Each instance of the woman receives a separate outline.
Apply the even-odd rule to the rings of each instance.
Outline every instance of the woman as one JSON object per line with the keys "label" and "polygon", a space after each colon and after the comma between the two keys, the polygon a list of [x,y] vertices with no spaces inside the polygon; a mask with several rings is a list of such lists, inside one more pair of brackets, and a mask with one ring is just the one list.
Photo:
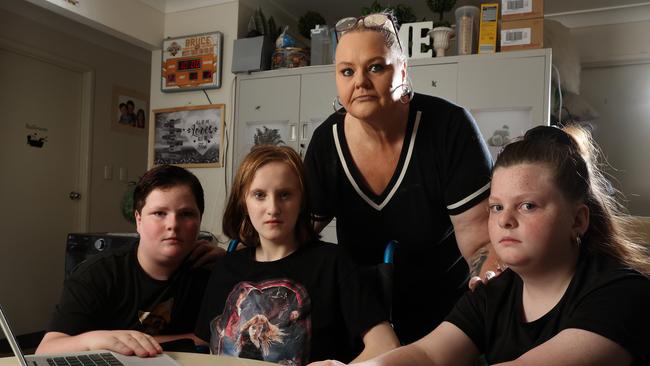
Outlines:
{"label": "woman", "polygon": [[[488,243],[486,199],[489,192],[491,158],[475,122],[466,110],[439,98],[413,93],[407,74],[406,63],[391,17],[384,13],[357,18],[347,18],[337,22],[336,81],[338,96],[335,100],[343,106],[314,131],[305,159],[310,186],[310,197],[314,203],[313,217],[318,231],[336,216],[338,242],[362,265],[373,265],[381,262],[384,247],[391,239],[399,242],[395,257],[393,320],[396,333],[404,344],[413,341],[424,335],[441,322],[466,288],[468,269],[462,257],[469,263],[475,262],[471,273],[478,275],[487,254],[483,249]],[[435,297],[435,302],[422,303],[421,298]]]}
{"label": "woman", "polygon": [[444,323],[420,341],[371,361],[367,365],[471,365],[481,351],[490,365],[646,365],[649,360],[650,328],[650,259],[645,249],[630,240],[625,228],[626,218],[618,212],[614,198],[608,194],[607,183],[594,161],[596,155],[587,132],[578,128],[570,128],[565,132],[557,128],[543,126],[529,130],[523,139],[507,146],[498,158],[494,168],[490,198],[489,231],[491,240],[499,257],[509,268],[496,279],[463,297]]}
{"label": "woman", "polygon": [[[232,253],[216,264],[209,281],[197,323],[196,335],[209,342],[212,353],[257,359],[284,364],[303,365],[310,361],[338,357],[350,360],[356,356],[357,361],[369,358],[398,346],[397,338],[385,319],[385,311],[378,303],[376,296],[360,285],[355,265],[333,245],[319,242],[311,224],[302,163],[297,153],[289,147],[261,146],[253,149],[245,158],[238,170],[224,216],[223,230],[225,234],[246,244],[248,248]],[[366,346],[359,356],[361,341]]]}

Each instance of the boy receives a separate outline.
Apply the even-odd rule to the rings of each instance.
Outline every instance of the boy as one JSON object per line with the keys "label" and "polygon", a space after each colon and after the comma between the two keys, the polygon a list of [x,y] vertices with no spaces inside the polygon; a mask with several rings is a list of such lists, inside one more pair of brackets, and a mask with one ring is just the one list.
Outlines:
{"label": "boy", "polygon": [[153,356],[163,351],[159,343],[185,338],[199,341],[192,333],[209,272],[193,263],[193,257],[203,255],[202,260],[220,254],[213,250],[206,254],[206,248],[196,241],[204,208],[204,196],[200,181],[191,173],[181,167],[162,165],[147,171],[139,181],[134,191],[134,212],[140,240],[138,245],[96,256],[81,264],[66,281],[60,301],[56,308],[48,330],[36,351],[36,354],[105,349],[128,355]]}

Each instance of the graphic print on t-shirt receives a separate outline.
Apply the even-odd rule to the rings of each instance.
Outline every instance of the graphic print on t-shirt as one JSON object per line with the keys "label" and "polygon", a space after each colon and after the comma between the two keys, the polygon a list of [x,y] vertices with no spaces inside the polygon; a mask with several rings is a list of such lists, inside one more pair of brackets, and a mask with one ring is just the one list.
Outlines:
{"label": "graphic print on t-shirt", "polygon": [[138,311],[139,321],[140,325],[139,330],[150,335],[156,335],[161,334],[164,329],[168,326],[171,321],[171,315],[174,299],[170,298],[168,300],[158,304],[150,311]]}
{"label": "graphic print on t-shirt", "polygon": [[247,282],[239,282],[229,294],[224,305],[223,313],[214,318],[210,323],[211,337],[210,346],[213,354],[234,356],[289,365],[305,365],[308,360],[311,331],[311,301],[305,288],[301,285],[285,279],[273,279],[257,283]]}

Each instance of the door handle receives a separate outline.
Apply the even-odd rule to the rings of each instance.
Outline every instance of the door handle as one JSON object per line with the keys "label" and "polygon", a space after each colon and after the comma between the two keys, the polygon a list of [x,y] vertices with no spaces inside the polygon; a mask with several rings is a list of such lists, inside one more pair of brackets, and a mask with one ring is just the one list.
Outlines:
{"label": "door handle", "polygon": [[71,200],[80,200],[81,196],[82,195],[78,192],[72,191],[69,194],[70,201]]}

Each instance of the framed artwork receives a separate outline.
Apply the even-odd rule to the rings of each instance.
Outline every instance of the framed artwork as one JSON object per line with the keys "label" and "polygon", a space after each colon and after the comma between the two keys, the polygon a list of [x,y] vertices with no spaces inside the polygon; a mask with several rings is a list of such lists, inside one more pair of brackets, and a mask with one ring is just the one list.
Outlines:
{"label": "framed artwork", "polygon": [[169,92],[221,88],[222,60],[222,42],[223,36],[221,32],[207,33],[166,39],[163,41],[161,69],[161,92]]}
{"label": "framed artwork", "polygon": [[112,104],[111,125],[112,129],[124,132],[134,133],[146,135],[148,128],[148,96],[142,93],[122,87],[116,86],[113,89]]}
{"label": "framed artwork", "polygon": [[296,141],[295,137],[296,131],[295,125],[290,125],[290,120],[269,120],[265,121],[245,121],[245,130],[240,130],[245,134],[241,144],[237,144],[237,151],[233,163],[237,167],[248,152],[257,145],[288,145]]}
{"label": "framed artwork", "polygon": [[211,105],[195,106],[161,109],[153,111],[152,133],[153,144],[149,144],[153,150],[149,154],[154,158],[151,165],[172,164],[187,167],[223,167],[222,155],[224,116],[225,104],[211,104]]}

